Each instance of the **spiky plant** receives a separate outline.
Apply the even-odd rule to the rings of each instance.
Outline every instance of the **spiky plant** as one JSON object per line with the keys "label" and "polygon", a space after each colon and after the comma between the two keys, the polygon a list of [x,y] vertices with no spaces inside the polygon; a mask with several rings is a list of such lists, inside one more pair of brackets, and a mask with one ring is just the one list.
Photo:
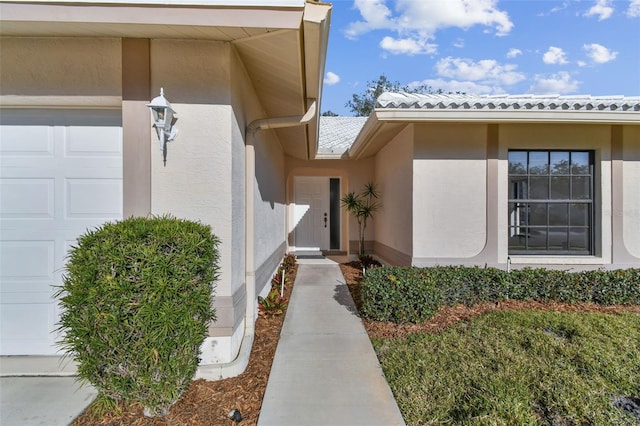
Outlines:
{"label": "spiky plant", "polygon": [[377,188],[377,184],[368,181],[360,193],[353,191],[347,193],[341,198],[342,205],[346,210],[354,216],[358,224],[359,239],[358,254],[359,258],[363,258],[365,254],[364,242],[367,220],[372,218],[374,213],[382,206],[378,201],[380,194]]}

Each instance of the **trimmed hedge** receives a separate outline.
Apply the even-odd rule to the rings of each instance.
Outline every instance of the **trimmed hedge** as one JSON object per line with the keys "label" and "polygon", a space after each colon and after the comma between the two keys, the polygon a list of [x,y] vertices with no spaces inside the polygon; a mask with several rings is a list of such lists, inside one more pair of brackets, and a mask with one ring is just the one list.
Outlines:
{"label": "trimmed hedge", "polygon": [[64,282],[57,292],[63,312],[59,329],[64,333],[59,345],[78,362],[78,373],[81,380],[89,382],[98,389],[100,400],[111,403],[140,402],[148,415],[165,415],[170,407],[187,388],[197,369],[200,347],[206,336],[209,323],[216,318],[212,305],[215,282],[218,277],[218,240],[211,232],[210,226],[166,216],[153,218],[133,218],[107,224],[80,237],[77,246],[70,251]]}
{"label": "trimmed hedge", "polygon": [[469,306],[485,301],[515,300],[554,301],[571,303],[588,302],[604,305],[618,304],[640,305],[640,269],[606,271],[602,270],[579,272],[527,268],[508,272],[494,268],[452,266],[438,266],[427,268],[386,267],[369,269],[362,284],[361,293],[363,314],[366,318],[378,321],[389,321],[397,323],[420,323],[432,317],[440,306],[462,304]]}

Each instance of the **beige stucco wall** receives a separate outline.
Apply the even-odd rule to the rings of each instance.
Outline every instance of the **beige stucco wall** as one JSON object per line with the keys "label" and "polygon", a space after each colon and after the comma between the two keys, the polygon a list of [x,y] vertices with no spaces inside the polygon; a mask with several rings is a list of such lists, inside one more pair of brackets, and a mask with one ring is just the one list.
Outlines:
{"label": "beige stucco wall", "polygon": [[[333,178],[340,178],[341,186],[341,197],[349,191],[361,192],[366,183],[374,180],[374,173],[375,161],[373,157],[362,160],[302,160],[286,156],[285,161],[286,187],[286,198],[288,206],[287,213],[287,229],[289,246],[293,246],[293,214],[294,192],[293,180],[295,176],[321,176]],[[358,241],[358,231],[357,222],[341,208],[341,251],[348,251],[349,241]],[[368,222],[364,240],[370,241],[374,240],[376,215]]]}
{"label": "beige stucco wall", "polygon": [[77,96],[88,97],[121,96],[121,56],[120,39],[102,38],[23,38],[3,37],[0,42],[0,61],[1,65],[0,88],[2,95],[17,95],[29,97]]}
{"label": "beige stucco wall", "polygon": [[168,145],[167,166],[163,166],[159,145],[155,131],[151,136],[152,143],[151,168],[151,206],[153,214],[170,213],[175,216],[200,221],[211,226],[213,233],[220,238],[220,275],[215,294],[215,304],[218,320],[209,328],[209,335],[217,338],[205,343],[201,357],[205,364],[230,362],[236,357],[241,343],[246,307],[244,232],[244,145],[242,132],[232,105],[231,75],[232,49],[229,44],[211,41],[167,40],[151,40],[151,90],[157,93],[161,86],[178,115],[177,127],[179,132],[177,139]]}
{"label": "beige stucco wall", "polygon": [[428,125],[416,124],[414,150],[413,203],[414,207],[413,222],[413,258],[456,258],[461,260],[475,256],[481,252],[486,242],[486,199],[487,193],[486,170],[486,124],[456,124],[435,123]]}
{"label": "beige stucco wall", "polygon": [[[243,161],[247,149],[246,166],[250,181],[242,181],[242,188],[238,187],[238,191],[244,193],[244,186],[250,185],[250,210],[254,212],[250,220],[251,235],[249,235],[250,243],[247,247],[243,244],[242,249],[253,250],[247,264],[248,274],[254,277],[256,296],[262,292],[268,285],[285,252],[285,218],[284,153],[281,145],[274,132],[269,130],[246,134],[246,128],[253,120],[265,118],[263,109],[259,102],[255,89],[238,55],[234,52],[231,65],[232,103],[234,109],[236,125],[234,131],[243,138],[237,146],[242,152]],[[239,220],[238,227],[246,225],[238,209],[234,206],[234,221]],[[239,185],[239,174],[234,172],[234,182]],[[245,165],[237,164],[237,169],[244,169]],[[245,149],[244,137],[247,144]]]}
{"label": "beige stucco wall", "polygon": [[623,198],[623,214],[622,218],[623,232],[623,239],[624,245],[630,254],[640,259],[640,126],[625,126],[623,130]]}
{"label": "beige stucco wall", "polygon": [[[375,160],[375,179],[381,192],[381,201],[382,207],[375,215],[375,238],[376,242],[385,246],[376,248],[379,255],[394,256],[387,260],[403,263],[397,257],[405,257],[409,263],[413,252],[413,206],[414,188],[413,175],[414,125],[407,125],[393,140],[377,153]],[[397,253],[384,253],[390,249]]]}

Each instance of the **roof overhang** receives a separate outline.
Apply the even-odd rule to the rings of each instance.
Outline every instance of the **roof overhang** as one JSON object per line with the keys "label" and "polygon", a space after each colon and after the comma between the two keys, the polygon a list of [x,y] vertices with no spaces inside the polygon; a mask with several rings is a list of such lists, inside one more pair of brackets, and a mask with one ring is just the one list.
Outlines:
{"label": "roof overhang", "polygon": [[[308,112],[314,101],[320,104],[330,21],[331,5],[303,0],[166,0],[162,1],[142,0],[114,1],[41,1],[35,2],[7,0],[0,2],[0,35],[20,37],[98,37],[168,39],[195,39],[228,42],[234,46],[246,69],[267,118],[302,116]],[[318,107],[313,118],[307,125],[274,130],[286,154],[300,158],[311,158],[317,151],[318,119]]]}
{"label": "roof overhang", "polygon": [[640,125],[640,114],[636,111],[605,111],[591,110],[583,111],[561,110],[554,111],[544,110],[500,110],[468,109],[434,109],[402,108],[377,108],[369,117],[362,130],[356,138],[349,151],[349,157],[355,159],[365,158],[374,155],[396,136],[405,127],[410,124],[443,123],[548,123],[597,124],[627,124]]}

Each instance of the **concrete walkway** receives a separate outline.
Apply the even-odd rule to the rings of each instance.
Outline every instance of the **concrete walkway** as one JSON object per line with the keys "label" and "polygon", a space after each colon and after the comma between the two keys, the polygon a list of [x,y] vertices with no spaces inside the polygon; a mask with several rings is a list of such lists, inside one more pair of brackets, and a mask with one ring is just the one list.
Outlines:
{"label": "concrete walkway", "polygon": [[61,425],[68,425],[91,403],[98,393],[92,386],[80,386],[73,377],[0,377],[0,425],[4,426]]}
{"label": "concrete walkway", "polygon": [[258,423],[259,426],[316,425],[330,426],[347,425],[387,426],[405,424],[384,376],[338,265],[330,260],[315,260],[299,260],[300,265],[272,367]]}

